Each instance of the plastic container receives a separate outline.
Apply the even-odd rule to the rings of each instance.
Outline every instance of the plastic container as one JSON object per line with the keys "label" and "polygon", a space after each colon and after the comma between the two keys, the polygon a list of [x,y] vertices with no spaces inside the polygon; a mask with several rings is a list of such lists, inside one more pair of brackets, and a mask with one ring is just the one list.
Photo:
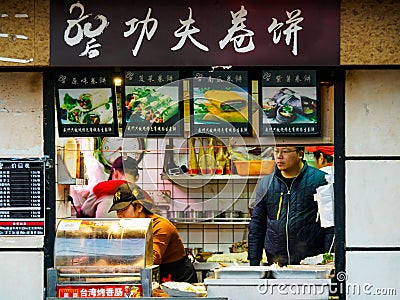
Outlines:
{"label": "plastic container", "polygon": [[272,173],[274,169],[275,161],[273,160],[251,160],[249,161],[234,161],[236,167],[237,173],[241,176],[255,176],[271,174]]}
{"label": "plastic container", "polygon": [[229,267],[226,267],[222,268],[214,269],[215,278],[218,279],[242,278],[249,279],[249,278],[254,279],[258,279],[267,278],[269,270],[269,266],[233,266]]}

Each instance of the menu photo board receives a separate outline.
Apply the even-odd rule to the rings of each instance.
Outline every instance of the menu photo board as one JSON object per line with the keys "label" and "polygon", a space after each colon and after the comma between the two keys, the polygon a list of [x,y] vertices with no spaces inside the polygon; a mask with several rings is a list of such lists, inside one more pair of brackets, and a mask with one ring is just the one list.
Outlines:
{"label": "menu photo board", "polygon": [[135,71],[126,71],[124,77],[123,101],[122,110],[124,133],[124,137],[162,137],[166,136],[177,137],[183,136],[183,118],[184,114],[183,95],[183,86],[180,80],[178,71],[156,71],[139,70]]}
{"label": "menu photo board", "polygon": [[66,71],[55,74],[56,94],[59,133],[59,137],[86,137],[109,136],[118,136],[118,125],[116,101],[116,95],[113,80],[113,76],[112,72],[106,71],[90,71],[70,72]]}
{"label": "menu photo board", "polygon": [[262,76],[259,94],[260,115],[260,129],[259,136],[269,136],[272,134],[276,136],[319,136],[321,128],[320,106],[321,106],[317,91],[317,75],[315,70],[262,70]]}
{"label": "menu photo board", "polygon": [[45,199],[44,195],[45,171],[45,161],[39,158],[34,159],[0,158],[0,236],[35,236],[44,235],[45,217],[44,218]]}
{"label": "menu photo board", "polygon": [[206,136],[210,135],[230,137],[235,136],[251,136],[252,132],[252,128],[251,124],[252,118],[252,103],[249,93],[249,83],[247,71],[194,71],[191,83],[191,99],[190,103],[191,119],[191,135]]}

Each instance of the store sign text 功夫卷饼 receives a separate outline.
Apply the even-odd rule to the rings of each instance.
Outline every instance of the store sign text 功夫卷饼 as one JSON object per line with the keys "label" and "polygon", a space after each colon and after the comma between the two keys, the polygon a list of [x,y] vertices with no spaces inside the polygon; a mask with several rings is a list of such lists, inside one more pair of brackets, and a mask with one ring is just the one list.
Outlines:
{"label": "store sign text \u529f\u592b\u5377\u997c", "polygon": [[51,65],[58,66],[86,65],[91,66],[136,65],[134,66],[234,65],[339,65],[339,1],[323,5],[325,9],[319,10],[322,4],[307,2],[283,1],[278,4],[267,1],[250,0],[239,3],[222,3],[218,5],[192,0],[189,5],[184,1],[171,1],[167,4],[155,1],[135,2],[124,0],[117,6],[110,6],[108,1],[52,1],[51,10]]}

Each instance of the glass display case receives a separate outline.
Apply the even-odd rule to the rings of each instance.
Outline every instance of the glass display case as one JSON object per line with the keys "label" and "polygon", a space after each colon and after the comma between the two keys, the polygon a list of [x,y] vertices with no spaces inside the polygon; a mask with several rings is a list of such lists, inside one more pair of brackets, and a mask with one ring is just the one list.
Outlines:
{"label": "glass display case", "polygon": [[73,277],[77,274],[87,277],[94,276],[98,277],[102,274],[115,274],[138,273],[140,269],[149,266],[153,264],[152,220],[144,218],[142,219],[67,219],[61,220],[57,227],[54,251],[55,265],[55,269],[64,277]]}
{"label": "glass display case", "polygon": [[56,296],[60,298],[79,297],[89,297],[88,292],[92,292],[94,298],[102,298],[105,294],[117,297],[125,297],[129,289],[129,295],[142,296],[150,296],[154,283],[159,282],[159,267],[153,264],[153,249],[152,218],[136,218],[134,219],[62,219],[57,226],[54,250],[54,268],[48,269],[48,296]]}

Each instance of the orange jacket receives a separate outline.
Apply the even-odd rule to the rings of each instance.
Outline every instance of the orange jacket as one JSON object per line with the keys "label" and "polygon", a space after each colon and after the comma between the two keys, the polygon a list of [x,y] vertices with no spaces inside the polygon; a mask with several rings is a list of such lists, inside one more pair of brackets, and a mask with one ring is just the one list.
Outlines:
{"label": "orange jacket", "polygon": [[152,214],[151,217],[153,221],[153,254],[154,264],[160,265],[180,260],[186,256],[186,254],[183,243],[175,226],[167,219],[163,217],[156,214]]}

